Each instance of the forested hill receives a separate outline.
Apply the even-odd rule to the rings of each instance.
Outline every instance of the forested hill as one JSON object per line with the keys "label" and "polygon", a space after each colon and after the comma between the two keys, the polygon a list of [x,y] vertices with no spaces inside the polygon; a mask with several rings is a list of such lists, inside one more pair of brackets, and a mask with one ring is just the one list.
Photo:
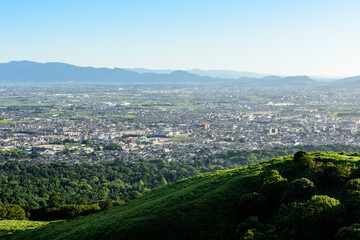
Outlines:
{"label": "forested hill", "polygon": [[41,164],[32,164],[32,155],[16,149],[9,151],[0,151],[0,205],[17,204],[36,206],[47,206],[51,193],[57,193],[65,204],[95,204],[108,199],[115,201],[125,201],[133,199],[168,183],[199,174],[216,170],[224,170],[236,168],[260,162],[271,158],[293,154],[300,149],[312,152],[317,150],[326,151],[360,152],[360,147],[347,145],[334,144],[334,145],[315,146],[311,145],[291,147],[279,147],[271,149],[253,150],[232,150],[218,153],[202,160],[198,159],[180,162],[169,162],[159,159],[149,161],[125,162],[119,159],[114,161],[107,161],[96,164],[71,164],[63,163]]}
{"label": "forested hill", "polygon": [[56,222],[34,230],[27,230],[14,235],[9,239],[148,239],[335,239],[360,239],[360,213],[359,209],[360,199],[360,154],[314,152],[310,154],[300,150],[294,156],[280,157],[234,170],[216,171],[181,180],[167,185],[144,196],[109,210],[68,221]]}

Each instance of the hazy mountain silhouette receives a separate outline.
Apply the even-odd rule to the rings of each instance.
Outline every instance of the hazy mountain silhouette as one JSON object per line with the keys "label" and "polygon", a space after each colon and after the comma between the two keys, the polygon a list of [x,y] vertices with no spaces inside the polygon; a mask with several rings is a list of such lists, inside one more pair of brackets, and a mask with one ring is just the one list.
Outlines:
{"label": "hazy mountain silhouette", "polygon": [[[186,72],[194,74],[201,76],[204,76],[216,78],[237,79],[245,77],[252,78],[261,78],[267,76],[266,74],[260,74],[252,72],[239,71],[225,70],[206,70],[196,69],[192,69],[190,70],[185,70]],[[164,74],[168,74],[176,70],[166,69],[156,69],[134,68],[127,68],[124,70],[134,71],[140,73],[151,73]]]}
{"label": "hazy mountain silhouette", "polygon": [[23,83],[57,83],[61,82],[112,83],[154,83],[169,82],[178,83],[182,82],[207,83],[227,83],[248,86],[281,86],[288,85],[301,86],[315,84],[318,82],[306,76],[294,76],[281,78],[277,76],[268,76],[261,78],[242,77],[237,79],[221,78],[202,76],[184,71],[179,70],[168,73],[157,73],[147,72],[141,73],[119,68],[112,69],[108,68],[81,67],[63,63],[52,62],[50,63],[40,63],[29,61],[12,61],[12,62],[0,64],[0,83],[12,82]]}
{"label": "hazy mountain silhouette", "polygon": [[353,88],[359,88],[360,86],[360,76],[353,76],[355,77],[350,77],[338,80],[336,80],[330,83],[330,86],[336,87]]}

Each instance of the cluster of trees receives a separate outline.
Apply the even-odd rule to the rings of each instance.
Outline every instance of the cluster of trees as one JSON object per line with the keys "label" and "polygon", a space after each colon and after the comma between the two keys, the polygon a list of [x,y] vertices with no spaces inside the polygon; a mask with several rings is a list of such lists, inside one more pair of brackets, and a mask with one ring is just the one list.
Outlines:
{"label": "cluster of trees", "polygon": [[243,166],[256,163],[280,156],[286,156],[294,154],[298,151],[302,151],[301,150],[309,152],[319,151],[332,152],[360,152],[360,146],[341,144],[331,144],[327,145],[302,145],[291,147],[277,147],[269,149],[249,150],[232,150],[224,152],[218,153],[211,157],[229,161],[243,165]]}
{"label": "cluster of trees", "polygon": [[341,240],[350,239],[359,239],[360,233],[359,225],[360,221],[360,170],[354,163],[344,161],[334,162],[318,161],[316,153],[311,155],[304,151],[299,151],[294,156],[294,165],[289,167],[266,171],[260,175],[259,185],[250,192],[242,195],[238,204],[238,215],[241,222],[237,225],[236,234],[236,239],[337,239]]}
{"label": "cluster of trees", "polygon": [[[292,154],[298,149],[344,151],[360,150],[356,146],[340,145],[316,146],[297,146],[297,149],[284,147],[260,150],[234,150],[221,153],[211,156],[205,160],[195,160],[180,162],[167,162],[161,159],[147,161],[125,162],[120,159],[96,164],[72,164],[63,163],[41,164],[32,164],[28,162],[19,162],[15,160],[31,157],[31,154],[16,149],[9,151],[0,151],[0,157],[6,160],[0,167],[0,206],[2,206],[0,218],[10,218],[14,216],[13,211],[17,211],[16,216],[18,216],[16,205],[25,210],[25,216],[41,216],[36,219],[48,218],[54,211],[60,216],[72,216],[85,214],[103,209],[101,204],[107,202],[108,206],[140,197],[153,189],[163,186],[168,183],[199,174],[216,170],[230,169],[269,159],[274,157]],[[280,181],[278,185],[270,185],[255,194],[248,196],[249,200],[243,199],[244,203],[254,198],[254,203],[261,202],[265,199],[276,207],[298,201],[302,197],[301,201],[309,200],[311,196],[319,193],[317,189],[332,189],[343,185],[353,170],[354,166],[348,166],[336,165],[330,162],[320,165],[314,159],[305,156],[297,156],[295,172],[285,173],[294,177],[299,172],[307,174],[304,179],[300,178],[293,182],[289,182],[275,174],[271,175],[275,180]],[[48,207],[52,192],[61,198],[61,207]],[[298,189],[303,189],[307,184],[316,186],[317,192],[311,187],[307,187],[312,194],[294,193]],[[275,199],[270,198],[266,191],[272,196],[279,196]],[[90,211],[86,205],[92,206]],[[351,197],[356,199],[356,193]],[[74,213],[60,213],[61,211]],[[278,186],[273,189],[269,186]],[[115,146],[107,146],[111,148]]]}
{"label": "cluster of trees", "polygon": [[31,154],[30,154],[26,152],[21,150],[21,149],[20,149],[17,148],[6,151],[0,150],[0,159],[2,159],[4,161],[16,159],[14,160],[18,160],[26,158],[31,158]]}
{"label": "cluster of trees", "polygon": [[119,160],[97,163],[99,164],[73,164],[63,163],[41,164],[21,163],[14,161],[8,161],[0,166],[0,205],[7,205],[22,204],[34,206],[45,206],[50,197],[51,193],[55,192],[63,199],[66,204],[94,204],[109,198],[113,201],[127,200],[139,197],[153,189],[160,187],[168,183],[199,174],[199,173],[222,169],[227,169],[237,167],[230,163],[224,163],[220,161],[215,161],[205,162],[201,161],[185,162],[167,162],[161,159],[149,161],[141,161],[134,163]]}
{"label": "cluster of trees", "polygon": [[52,193],[46,206],[38,207],[27,205],[5,205],[0,207],[0,220],[24,220],[26,219],[38,221],[49,221],[63,219],[70,219],[77,216],[83,216],[101,211],[106,210],[125,203],[125,201],[111,201],[109,198],[96,204],[86,205],[88,204],[66,204],[64,199],[56,193]]}
{"label": "cluster of trees", "polygon": [[26,219],[26,215],[25,211],[21,206],[17,205],[9,205],[1,207],[0,208],[0,220],[5,220],[3,219],[10,220],[21,220]]}
{"label": "cluster of trees", "polygon": [[[0,167],[0,205],[24,204],[34,206],[45,206],[52,192],[56,193],[63,197],[67,204],[95,204],[108,198],[114,201],[127,200],[135,198],[167,183],[176,181],[180,179],[215,170],[230,169],[269,159],[274,157],[292,154],[299,148],[313,150],[317,149],[338,151],[351,150],[360,150],[359,147],[343,145],[313,146],[298,146],[297,149],[281,147],[271,149],[255,150],[234,150],[221,153],[211,156],[204,160],[195,160],[179,162],[167,162],[161,159],[148,161],[130,162],[125,162],[120,159],[96,164],[79,164],[73,165],[65,163],[42,164],[20,163],[15,160],[26,158],[37,153],[30,154],[18,149],[7,151],[0,151],[0,157],[6,160]],[[117,146],[108,145],[109,149]]]}

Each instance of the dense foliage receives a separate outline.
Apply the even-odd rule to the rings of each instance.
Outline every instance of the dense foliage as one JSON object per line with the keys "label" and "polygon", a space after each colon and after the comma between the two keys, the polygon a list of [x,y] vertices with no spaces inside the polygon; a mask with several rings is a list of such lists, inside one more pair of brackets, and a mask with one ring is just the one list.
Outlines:
{"label": "dense foliage", "polygon": [[15,204],[25,204],[35,206],[45,206],[50,197],[51,193],[56,192],[67,204],[90,204],[97,203],[108,198],[115,201],[134,199],[151,190],[180,179],[216,169],[232,168],[235,166],[230,163],[223,163],[218,161],[205,163],[199,161],[189,162],[169,163],[163,160],[155,160],[148,162],[143,161],[135,163],[119,161],[114,161],[97,164],[69,164],[65,163],[43,164],[17,163],[13,161],[0,165],[0,203],[4,205]]}
{"label": "dense foliage", "polygon": [[295,148],[280,147],[271,149],[255,150],[233,150],[209,156],[205,159],[192,160],[180,162],[167,162],[161,159],[149,161],[125,162],[120,159],[96,164],[70,164],[64,163],[42,164],[32,164],[27,161],[17,162],[21,159],[38,156],[36,152],[29,154],[18,149],[7,151],[0,151],[0,157],[6,162],[0,165],[0,205],[22,204],[34,206],[45,206],[52,193],[57,193],[66,204],[94,204],[109,198],[113,201],[127,200],[136,198],[167,183],[172,182],[201,173],[225,169],[232,169],[276,157],[289,155],[300,149],[311,150],[317,149],[338,151],[353,150],[360,150],[360,147],[338,144],[323,146],[299,146]]}
{"label": "dense foliage", "polygon": [[39,230],[34,231],[30,230],[16,234],[10,239],[49,239],[55,235],[59,239],[215,239],[293,239],[297,240],[314,239],[359,239],[360,214],[359,210],[360,198],[360,158],[359,154],[315,152],[311,154],[301,150],[295,156],[281,157],[242,168],[224,171],[217,171],[203,174],[167,185],[144,196],[109,210],[64,222],[53,223]]}
{"label": "dense foliage", "polygon": [[301,145],[290,147],[275,147],[271,149],[247,150],[232,150],[215,154],[215,158],[223,159],[223,160],[241,164],[243,166],[250,164],[258,163],[258,162],[281,156],[287,156],[295,153],[302,150],[303,151],[312,152],[316,151],[337,152],[360,152],[360,146],[341,144],[331,144],[329,145]]}

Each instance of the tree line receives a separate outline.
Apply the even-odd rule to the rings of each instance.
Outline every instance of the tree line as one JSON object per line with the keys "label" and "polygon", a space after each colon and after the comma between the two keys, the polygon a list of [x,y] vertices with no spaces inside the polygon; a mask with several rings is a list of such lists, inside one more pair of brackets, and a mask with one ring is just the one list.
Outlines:
{"label": "tree line", "polygon": [[[20,206],[24,211],[25,217],[31,215],[47,216],[49,212],[58,211],[58,216],[73,216],[94,211],[98,211],[105,208],[101,204],[107,202],[108,206],[121,203],[137,198],[150,191],[172,182],[199,174],[216,170],[232,169],[276,157],[293,154],[300,149],[311,151],[319,149],[323,150],[356,152],[360,151],[360,147],[337,144],[338,145],[313,146],[279,147],[271,149],[255,150],[232,150],[209,156],[203,159],[193,159],[188,161],[168,162],[162,159],[157,159],[148,161],[142,160],[135,162],[125,162],[120,159],[93,164],[84,163],[80,164],[57,163],[45,164],[33,164],[29,161],[21,162],[17,160],[29,157],[29,153],[25,153],[17,149],[9,151],[0,151],[0,157],[4,158],[4,163],[0,165],[0,205],[3,209],[0,218],[9,219],[12,211],[21,212],[15,205]],[[59,198],[60,205],[54,208],[49,202],[54,194]],[[76,214],[60,213],[60,210],[77,212]],[[87,205],[94,207],[87,211]]]}

